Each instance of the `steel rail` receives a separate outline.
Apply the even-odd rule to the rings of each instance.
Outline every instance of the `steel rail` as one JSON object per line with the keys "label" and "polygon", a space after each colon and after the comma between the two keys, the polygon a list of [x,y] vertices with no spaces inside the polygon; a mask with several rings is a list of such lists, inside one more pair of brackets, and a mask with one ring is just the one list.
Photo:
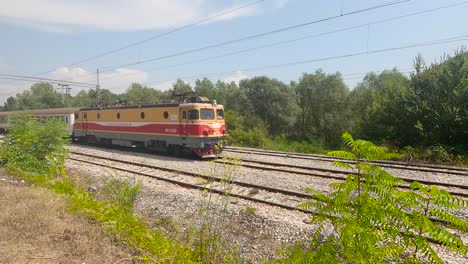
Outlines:
{"label": "steel rail", "polygon": [[[409,170],[441,173],[457,175],[468,176],[468,169],[449,166],[428,165],[416,164],[409,164],[398,162],[398,163],[390,161],[370,161],[366,163],[376,165],[380,165],[387,168],[391,168],[405,170]],[[310,154],[292,153],[270,151],[256,150],[245,150],[228,147],[224,149],[225,151],[238,153],[264,155],[271,156],[286,157],[291,158],[312,160],[329,161],[340,161],[351,164],[355,164],[355,162],[344,159],[326,156]]]}
{"label": "steel rail", "polygon": [[[344,181],[347,178],[339,176],[322,174],[318,173],[304,172],[292,170],[260,166],[238,163],[238,165],[243,167],[255,169],[281,172],[302,175],[322,178],[333,179]],[[242,159],[240,160],[248,162],[274,166],[290,167],[303,169],[314,170],[342,174],[350,174],[351,172],[337,170],[318,168],[308,167],[293,165],[282,164],[267,162],[251,160]],[[468,186],[464,185],[455,184],[429,181],[425,180],[420,180],[405,178],[398,178],[406,182],[411,183],[416,181],[422,184],[431,185],[435,185],[447,187],[463,189],[468,191]],[[451,190],[450,194],[462,197],[468,197],[468,193],[452,191]],[[220,163],[233,164],[232,162],[220,160],[215,160],[215,162]],[[412,189],[407,185],[399,185],[398,188],[408,189]]]}

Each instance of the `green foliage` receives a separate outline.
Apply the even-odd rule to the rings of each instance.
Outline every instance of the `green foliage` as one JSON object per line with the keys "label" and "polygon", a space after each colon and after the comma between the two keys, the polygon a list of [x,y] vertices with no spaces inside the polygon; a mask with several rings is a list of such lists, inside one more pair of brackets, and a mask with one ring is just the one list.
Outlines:
{"label": "green foliage", "polygon": [[457,154],[452,153],[460,152],[449,146],[434,145],[436,146],[424,147],[419,147],[415,148],[408,146],[404,148],[400,151],[402,155],[401,159],[409,161],[415,160],[428,161],[438,163],[450,164],[466,166],[468,165],[467,155]]}
{"label": "green foliage", "polygon": [[312,74],[304,73],[299,82],[295,88],[296,95],[296,99],[301,110],[298,117],[297,126],[303,139],[309,134],[313,134],[318,138],[323,138],[328,145],[338,145],[336,140],[349,126],[349,115],[347,99],[349,90],[344,83],[340,73],[326,75],[322,70],[318,70]]}
{"label": "green foliage", "polygon": [[235,247],[227,243],[223,235],[225,232],[224,228],[228,217],[229,194],[231,193],[233,187],[231,182],[237,167],[239,160],[235,158],[222,157],[223,163],[210,162],[210,172],[204,176],[213,177],[219,177],[217,172],[222,171],[221,179],[221,183],[211,180],[200,180],[210,189],[216,189],[222,192],[222,195],[214,194],[205,188],[204,194],[199,202],[199,215],[202,220],[201,226],[195,231],[196,237],[194,242],[195,252],[200,260],[204,263],[237,263],[242,262]]}
{"label": "green foliage", "polygon": [[8,130],[8,134],[3,138],[0,147],[0,161],[3,166],[16,168],[23,171],[45,173],[55,173],[64,174],[64,163],[68,153],[64,146],[68,143],[68,133],[65,127],[65,123],[61,120],[53,118],[44,121],[40,121],[27,114],[19,114],[21,115],[12,116],[9,121],[11,126]]}
{"label": "green foliage", "polygon": [[193,92],[193,90],[190,84],[186,83],[180,79],[179,79],[172,85],[174,86],[170,89],[169,94],[175,94],[180,93]]}
{"label": "green foliage", "polygon": [[195,83],[194,91],[197,95],[202,96],[208,97],[210,99],[215,99],[217,98],[215,86],[213,84],[209,79],[205,78],[201,79],[203,80],[196,80]]}
{"label": "green foliage", "polygon": [[164,95],[163,92],[161,92],[152,88],[149,88],[136,83],[132,83],[130,87],[126,92],[123,97],[131,104],[144,104],[159,103],[161,102]]}
{"label": "green foliage", "polygon": [[354,163],[334,162],[334,165],[348,169],[352,171],[344,182],[331,184],[333,191],[329,194],[308,188],[313,200],[304,203],[299,206],[315,212],[312,222],[320,225],[306,250],[297,246],[286,251],[283,258],[278,262],[285,263],[399,263],[443,263],[432,247],[431,242],[436,242],[451,250],[467,254],[468,248],[461,239],[448,231],[447,227],[464,232],[468,231],[468,221],[458,217],[456,212],[468,206],[468,201],[451,195],[435,186],[424,186],[416,181],[411,184],[412,191],[402,191],[397,187],[404,182],[378,167],[365,162],[370,160],[389,158],[393,156],[387,148],[376,146],[371,142],[363,140],[356,140],[347,132],[341,137],[346,150],[328,152],[331,156],[343,158],[353,161]]}
{"label": "green foliage", "polygon": [[361,137],[382,142],[387,142],[400,147],[410,146],[417,147],[428,147],[438,145],[450,146],[455,153],[461,154],[467,150],[466,134],[468,123],[468,52],[461,50],[455,52],[454,56],[444,56],[440,62],[427,66],[422,57],[418,56],[415,60],[415,72],[408,78],[396,70],[383,72],[379,75],[371,73],[367,75],[363,81],[353,92],[351,98],[353,113],[356,117],[354,123],[354,129]]}
{"label": "green foliage", "polygon": [[63,107],[62,100],[62,95],[56,91],[52,85],[47,83],[37,83],[31,86],[30,90],[27,90],[22,93],[17,95],[16,101],[17,105],[17,110],[41,109],[48,108],[52,108]]}
{"label": "green foliage", "polygon": [[243,101],[243,106],[240,110],[240,115],[245,116],[255,116],[260,118],[268,127],[268,132],[273,135],[277,135],[288,132],[292,127],[295,121],[295,117],[298,109],[294,98],[294,90],[280,81],[266,77],[256,77],[254,78],[241,80],[239,85]]}

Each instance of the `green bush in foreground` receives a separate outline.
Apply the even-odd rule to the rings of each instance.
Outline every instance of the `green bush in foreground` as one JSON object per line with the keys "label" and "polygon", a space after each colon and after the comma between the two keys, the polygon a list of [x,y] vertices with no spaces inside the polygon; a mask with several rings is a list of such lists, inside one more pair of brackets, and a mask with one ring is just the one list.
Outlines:
{"label": "green bush in foreground", "polygon": [[20,114],[9,118],[10,126],[0,145],[0,161],[2,165],[16,168],[23,171],[49,174],[52,173],[64,174],[64,162],[68,153],[64,146],[68,143],[68,134],[65,127],[65,123],[58,119],[52,118],[42,122],[28,114]]}
{"label": "green bush in foreground", "polygon": [[307,251],[298,246],[284,253],[286,257],[278,262],[288,263],[427,263],[443,263],[433,248],[432,242],[441,244],[448,249],[462,253],[468,253],[468,248],[460,238],[450,232],[446,227],[463,232],[468,232],[468,221],[458,218],[456,212],[468,206],[468,201],[451,195],[447,191],[441,190],[436,186],[424,186],[416,181],[412,183],[410,191],[401,191],[397,186],[403,182],[378,166],[364,163],[369,160],[391,158],[392,156],[386,148],[377,146],[368,141],[354,140],[350,134],[346,133],[341,137],[348,150],[328,152],[330,156],[338,157],[353,161],[355,163],[334,162],[334,165],[352,170],[345,182],[331,184],[334,191],[328,194],[316,190],[308,189],[314,201],[303,203],[300,207],[316,212],[311,222],[320,224]]}

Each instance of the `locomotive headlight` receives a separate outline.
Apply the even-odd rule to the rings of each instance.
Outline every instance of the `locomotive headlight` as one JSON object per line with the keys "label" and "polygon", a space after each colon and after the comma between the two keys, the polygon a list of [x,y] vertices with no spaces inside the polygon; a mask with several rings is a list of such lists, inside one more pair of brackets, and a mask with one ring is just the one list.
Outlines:
{"label": "locomotive headlight", "polygon": [[200,143],[200,148],[204,148],[205,147],[205,143],[203,142]]}

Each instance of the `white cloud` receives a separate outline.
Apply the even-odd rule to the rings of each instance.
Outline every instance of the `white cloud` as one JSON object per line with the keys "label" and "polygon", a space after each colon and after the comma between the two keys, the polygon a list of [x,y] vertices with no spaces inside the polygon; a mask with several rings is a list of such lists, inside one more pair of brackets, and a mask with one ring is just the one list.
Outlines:
{"label": "white cloud", "polygon": [[[100,82],[101,88],[110,90],[114,93],[122,93],[127,90],[131,83],[143,83],[148,81],[148,76],[147,72],[131,69],[122,68],[100,74]],[[47,75],[45,78],[60,80],[64,80],[92,84],[96,84],[96,75],[89,72],[82,68],[77,67],[73,68],[62,67]],[[29,89],[36,82],[31,82],[8,80],[0,80],[0,104],[6,101],[7,98],[15,95]],[[71,94],[73,95],[77,94],[80,90],[87,89],[83,87],[70,85],[72,87]],[[55,85],[53,86],[57,87],[59,86]]]}
{"label": "white cloud", "polygon": [[[258,15],[262,13],[262,11],[255,5],[251,6],[249,6],[245,8],[240,9],[234,12],[228,13],[210,20],[205,23],[212,23],[221,21],[230,20],[241,17]],[[223,9],[225,10],[218,11],[214,14],[209,15],[208,17],[211,17],[216,15],[216,14],[220,14],[239,7],[242,6],[238,4],[233,6]]]}
{"label": "white cloud", "polygon": [[29,89],[34,82],[16,81],[12,80],[8,80],[2,79],[4,80],[0,80],[0,104],[2,104],[6,101],[8,97],[12,96],[15,97],[15,95],[24,91],[25,90]]}
{"label": "white cloud", "polygon": [[[63,32],[71,31],[78,28],[96,30],[125,31],[146,30],[170,28],[187,24],[200,19],[212,16],[234,8],[239,5],[235,4],[229,8],[224,7],[220,8],[216,0],[121,0],[117,1],[107,0],[96,1],[92,0],[82,0],[78,1],[66,0],[17,0],[11,1],[3,0],[0,9],[0,21],[25,26],[44,31]],[[217,18],[217,21],[230,19],[259,13],[257,4]]]}
{"label": "white cloud", "polygon": [[[115,93],[122,93],[127,90],[131,83],[142,83],[147,82],[148,78],[148,72],[132,69],[120,68],[115,70],[107,72],[100,73],[100,85],[102,89],[107,89]],[[76,82],[88,83],[92,84],[96,84],[97,80],[96,75],[84,69],[79,67],[71,68],[66,67],[62,67],[49,74],[47,78],[53,79],[64,80],[68,80]],[[75,86],[73,94],[76,94],[81,88]]]}
{"label": "white cloud", "polygon": [[250,77],[243,72],[239,70],[235,73],[224,78],[223,77],[223,81],[227,83],[234,82],[237,84],[243,79],[247,79]]}

